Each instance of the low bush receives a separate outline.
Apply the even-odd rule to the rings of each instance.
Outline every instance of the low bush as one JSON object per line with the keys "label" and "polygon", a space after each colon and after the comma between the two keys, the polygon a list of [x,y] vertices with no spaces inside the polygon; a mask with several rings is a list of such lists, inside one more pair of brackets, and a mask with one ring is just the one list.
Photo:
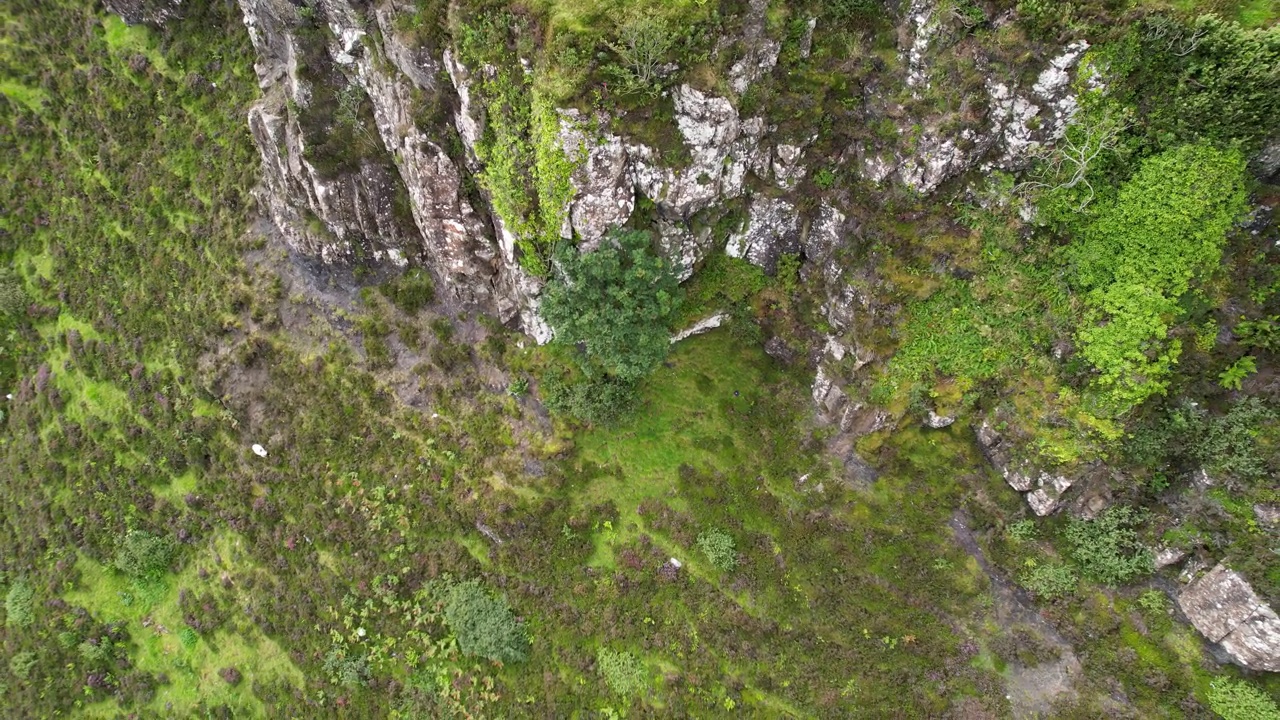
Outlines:
{"label": "low bush", "polygon": [[143,531],[129,531],[121,543],[117,551],[114,565],[118,570],[135,579],[153,579],[167,572],[177,549],[176,540],[170,536],[159,536]]}
{"label": "low bush", "polygon": [[1071,519],[1064,532],[1065,537],[1071,548],[1071,555],[1079,565],[1081,573],[1088,579],[1111,586],[1122,584],[1155,570],[1151,553],[1139,540],[1136,529],[1141,519],[1139,512],[1128,506],[1114,506],[1092,520]]}
{"label": "low bush", "polygon": [[697,539],[697,545],[713,566],[723,571],[732,570],[738,563],[735,541],[731,535],[717,528],[710,528],[699,535]]}
{"label": "low bush", "polygon": [[520,662],[526,659],[529,651],[529,642],[523,627],[519,623],[506,600],[492,595],[482,587],[479,581],[474,579],[453,585],[449,590],[446,598],[444,610],[445,619],[457,638],[459,647],[463,653],[505,663]]}
{"label": "low bush", "polygon": [[401,276],[386,283],[379,287],[380,292],[397,307],[409,315],[414,315],[434,301],[435,297],[435,289],[431,277],[424,269],[415,268],[407,271]]}
{"label": "low bush", "polygon": [[6,624],[19,627],[26,627],[32,624],[34,619],[33,600],[34,591],[25,581],[17,581],[10,588],[6,597]]}
{"label": "low bush", "polygon": [[617,694],[627,698],[643,690],[647,680],[647,671],[643,663],[629,651],[613,651],[602,647],[597,653],[597,666],[610,689]]}
{"label": "low bush", "polygon": [[1078,583],[1078,577],[1076,572],[1071,566],[1060,563],[1036,564],[1024,572],[1019,579],[1020,583],[1040,599],[1053,600],[1074,594]]}

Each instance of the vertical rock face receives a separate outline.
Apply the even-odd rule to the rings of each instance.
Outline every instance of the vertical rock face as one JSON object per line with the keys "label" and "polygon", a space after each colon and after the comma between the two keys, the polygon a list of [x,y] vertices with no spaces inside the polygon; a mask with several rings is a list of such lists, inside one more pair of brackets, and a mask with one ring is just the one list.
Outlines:
{"label": "vertical rock face", "polygon": [[[459,303],[497,312],[505,319],[517,313],[519,291],[503,287],[498,246],[486,218],[473,208],[464,189],[462,171],[442,148],[448,128],[420,126],[417,97],[438,101],[440,64],[427,49],[408,46],[396,35],[394,5],[384,4],[367,11],[346,0],[325,0],[313,12],[322,18],[303,18],[296,7],[282,0],[241,0],[240,5],[260,60],[255,64],[264,98],[250,111],[249,124],[263,160],[264,174],[260,199],[290,245],[300,253],[323,261],[425,266],[436,276],[442,294]],[[372,109],[372,123],[356,118],[356,131],[366,143],[374,139],[381,152],[359,160],[357,167],[322,173],[311,159],[300,117],[311,109],[317,89],[300,75],[299,61],[306,52],[322,52],[330,64],[328,77],[349,97],[366,97]]]}
{"label": "vertical rock face", "polygon": [[[248,117],[263,163],[261,203],[295,251],[323,262],[426,267],[436,278],[443,297],[511,319],[517,316],[540,342],[551,335],[536,313],[541,281],[520,268],[514,230],[521,219],[500,217],[468,177],[486,171],[475,151],[485,132],[485,111],[474,81],[497,72],[494,67],[466,68],[449,48],[430,46],[398,25],[403,0],[322,0],[302,6],[288,0],[238,0],[259,58],[255,66],[264,95]],[[802,215],[796,195],[809,171],[806,149],[817,136],[779,140],[761,117],[742,118],[733,100],[684,84],[671,89],[676,128],[688,158],[678,167],[665,163],[656,149],[632,140],[607,112],[558,109],[560,147],[573,167],[562,235],[589,252],[610,229],[629,221],[639,192],[655,203],[658,243],[686,279],[718,242],[727,242],[727,251],[773,272],[782,253],[802,253],[808,273],[821,272],[827,291],[826,314],[841,348],[855,344],[845,337],[861,299],[835,258],[846,218],[829,203]],[[849,156],[876,182],[897,181],[924,193],[986,160],[988,167],[1015,167],[1037,146],[1061,135],[1074,109],[1070,77],[1088,45],[1077,42],[1052,59],[1029,90],[988,78],[985,111],[914,116],[892,103],[890,88],[868,87],[868,115],[897,119],[899,141],[853,149]],[[911,0],[901,21],[902,65],[898,79],[920,96],[931,88],[934,58],[954,37],[953,16],[939,11],[936,0]],[[767,1],[750,1],[739,36],[721,44],[743,50],[727,72],[728,89],[739,96],[777,66],[780,46],[766,28]],[[713,235],[706,218],[727,212],[725,202],[746,196],[747,219],[729,237]],[[180,0],[110,0],[129,18],[145,10],[171,14]],[[345,149],[329,140],[340,122],[358,147],[338,163],[325,156]]]}
{"label": "vertical rock face", "polygon": [[1256,671],[1280,672],[1280,618],[1272,608],[1265,604],[1243,577],[1220,564],[1186,587],[1178,598],[1179,606],[1199,632],[1211,642],[1218,644],[1237,665]]}
{"label": "vertical rock face", "polygon": [[[300,116],[311,109],[316,91],[311,82],[301,78],[300,66],[307,51],[297,33],[305,21],[295,6],[283,0],[242,0],[241,9],[259,60],[254,66],[264,96],[249,112],[249,126],[263,160],[263,183],[258,197],[290,245],[301,254],[327,262],[407,262],[406,258],[418,255],[423,244],[421,235],[411,219],[396,211],[397,195],[404,187],[389,165],[362,157],[355,166],[322,173],[314,163]],[[359,39],[357,35],[334,55],[350,64],[350,55],[340,55]]]}
{"label": "vertical rock face", "polygon": [[744,258],[771,274],[776,272],[778,261],[782,254],[799,252],[800,246],[800,219],[794,205],[781,199],[758,196],[753,199],[746,224],[740,231],[730,235],[725,252],[732,257]]}

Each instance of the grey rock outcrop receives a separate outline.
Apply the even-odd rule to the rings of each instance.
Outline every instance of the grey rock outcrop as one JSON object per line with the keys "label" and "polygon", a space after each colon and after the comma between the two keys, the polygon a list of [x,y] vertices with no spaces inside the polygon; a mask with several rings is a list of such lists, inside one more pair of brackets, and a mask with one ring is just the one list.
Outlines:
{"label": "grey rock outcrop", "polygon": [[744,191],[747,170],[768,167],[768,151],[761,146],[766,127],[761,118],[742,120],[729,99],[708,95],[687,85],[681,85],[672,91],[677,127],[692,158],[686,167],[678,169],[663,166],[658,161],[656,152],[645,145],[628,145],[627,149],[633,163],[636,187],[657,204],[666,217],[686,219],[715,203],[741,196]]}
{"label": "grey rock outcrop", "polygon": [[977,430],[977,440],[984,454],[1010,487],[1021,493],[1035,514],[1042,517],[1053,513],[1061,507],[1063,495],[1073,486],[1074,480],[1067,476],[1036,469],[1030,465],[1015,458],[1014,444],[1000,434],[989,421],[984,420]]}
{"label": "grey rock outcrop", "polygon": [[676,343],[691,337],[708,332],[721,326],[728,316],[723,313],[718,313],[701,320],[671,336],[669,342],[674,345]]}
{"label": "grey rock outcrop", "polygon": [[732,257],[743,258],[772,274],[776,272],[779,258],[783,253],[797,253],[800,249],[800,218],[794,206],[786,200],[761,196],[752,198],[747,221],[741,229],[729,236],[725,252]]}
{"label": "grey rock outcrop", "polygon": [[129,25],[144,24],[162,25],[169,20],[179,17],[182,10],[183,0],[103,0],[104,5],[108,11],[118,15]]}
{"label": "grey rock outcrop", "polygon": [[606,131],[607,117],[584,119],[580,110],[560,110],[560,139],[563,151],[575,167],[571,180],[574,192],[570,205],[569,219],[585,250],[593,248],[610,228],[621,225],[630,217],[635,205],[634,184],[622,138]]}
{"label": "grey rock outcrop", "polygon": [[[1050,60],[1030,89],[1019,89],[1012,78],[988,77],[985,100],[987,111],[980,121],[957,112],[915,118],[901,106],[887,100],[889,93],[877,93],[877,115],[903,118],[898,124],[898,139],[887,145],[851,148],[864,177],[879,185],[895,178],[917,192],[928,194],[944,182],[980,165],[985,169],[1017,170],[1029,163],[1036,149],[1061,137],[1078,107],[1071,85],[1072,73],[1089,46],[1082,41],[1069,44],[1060,54]],[[931,85],[933,49],[946,34],[949,17],[940,12],[937,0],[912,0],[907,10],[902,33],[912,39],[900,52],[906,69],[905,83],[918,99]]]}
{"label": "grey rock outcrop", "polygon": [[740,95],[746,92],[751,83],[770,71],[776,66],[781,48],[781,43],[768,37],[765,33],[766,15],[769,4],[768,0],[750,0],[744,22],[744,30],[741,42],[746,48],[744,55],[732,65],[728,72],[730,85],[734,92]]}
{"label": "grey rock outcrop", "polygon": [[1272,608],[1265,604],[1243,577],[1219,563],[1209,572],[1192,582],[1178,597],[1179,606],[1195,628],[1211,642],[1218,644],[1233,662],[1245,668],[1257,671],[1280,672],[1280,619]]}
{"label": "grey rock outcrop", "polygon": [[950,426],[956,422],[956,418],[949,416],[938,415],[935,411],[930,410],[927,415],[924,421],[925,426],[932,429],[942,429]]}

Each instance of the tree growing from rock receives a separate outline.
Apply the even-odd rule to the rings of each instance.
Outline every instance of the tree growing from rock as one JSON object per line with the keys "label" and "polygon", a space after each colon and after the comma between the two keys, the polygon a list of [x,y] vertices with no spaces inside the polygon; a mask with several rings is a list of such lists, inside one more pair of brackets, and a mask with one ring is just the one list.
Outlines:
{"label": "tree growing from rock", "polygon": [[555,331],[556,342],[578,346],[582,351],[580,366],[587,376],[593,378],[604,376],[626,382],[633,382],[645,376],[663,361],[669,349],[668,321],[678,307],[677,282],[668,261],[652,252],[650,237],[647,232],[618,230],[610,234],[594,252],[580,253],[571,250],[560,254],[558,261],[560,271],[547,286],[540,309],[544,318]]}

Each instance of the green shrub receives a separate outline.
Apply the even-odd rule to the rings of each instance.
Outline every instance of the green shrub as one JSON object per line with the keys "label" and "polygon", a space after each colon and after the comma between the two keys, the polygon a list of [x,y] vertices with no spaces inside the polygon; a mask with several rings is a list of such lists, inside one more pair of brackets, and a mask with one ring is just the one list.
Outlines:
{"label": "green shrub", "polygon": [[1240,390],[1244,380],[1250,375],[1257,372],[1256,360],[1255,356],[1244,356],[1236,361],[1219,375],[1219,384],[1224,388],[1236,390]]}
{"label": "green shrub", "polygon": [[1139,512],[1128,506],[1115,506],[1108,509],[1093,520],[1071,519],[1063,533],[1071,548],[1071,554],[1086,578],[1115,587],[1154,570],[1151,551],[1140,543],[1135,527],[1142,520]]}
{"label": "green shrub", "polygon": [[1020,583],[1038,597],[1042,599],[1051,600],[1056,599],[1074,594],[1079,580],[1075,570],[1071,566],[1060,563],[1050,563],[1048,564],[1038,564],[1024,572],[1019,579]]}
{"label": "green shrub", "polygon": [[36,656],[34,652],[28,651],[24,651],[15,654],[11,659],[9,664],[9,668],[13,675],[21,680],[25,680],[29,678],[32,670],[36,663]]}
{"label": "green shrub", "polygon": [[30,585],[24,581],[18,580],[10,588],[6,597],[6,624],[19,627],[26,627],[32,624],[34,617],[33,600],[34,592]]}
{"label": "green shrub", "polygon": [[629,697],[643,690],[647,682],[647,671],[643,663],[629,651],[614,651],[601,647],[597,654],[597,666],[610,689],[618,695]]}
{"label": "green shrub", "polygon": [[189,650],[194,648],[199,643],[199,636],[193,628],[189,627],[183,627],[178,633],[178,637],[183,647]]}
{"label": "green shrub", "polygon": [[335,644],[326,654],[323,664],[323,669],[332,683],[352,687],[358,687],[367,685],[371,674],[368,658],[351,654],[343,645]]}
{"label": "green shrub", "polygon": [[87,663],[92,665],[101,663],[110,657],[109,648],[109,641],[105,639],[101,639],[96,643],[86,641],[79,643],[77,649],[80,655]]}
{"label": "green shrub", "polygon": [[589,376],[607,375],[625,381],[634,381],[646,375],[664,360],[669,349],[668,321],[678,306],[677,283],[669,263],[651,251],[649,233],[619,230],[609,234],[595,252],[579,253],[571,250],[561,253],[558,264],[562,270],[547,285],[540,307],[543,317],[555,331],[555,342],[581,346],[586,350],[582,369]]}
{"label": "green shrub", "polygon": [[1010,524],[1006,530],[1006,536],[1011,542],[1018,543],[1022,543],[1035,538],[1037,534],[1037,527],[1035,521],[1031,519],[1023,519]]}
{"label": "green shrub", "polygon": [[1108,92],[1142,110],[1142,127],[1149,141],[1159,146],[1170,141],[1208,140],[1220,144],[1240,144],[1249,152],[1263,145],[1275,127],[1274,118],[1280,115],[1280,93],[1274,68],[1280,65],[1280,26],[1252,29],[1208,15],[1189,20],[1155,13],[1134,24],[1125,39],[1105,50],[1107,65],[1124,78]]}
{"label": "green shrub", "polygon": [[23,288],[20,278],[11,270],[7,268],[0,268],[0,316],[18,316],[25,312],[26,307],[30,301]]}
{"label": "green shrub", "polygon": [[159,536],[143,531],[129,531],[121,542],[117,552],[114,564],[118,570],[135,579],[154,579],[167,572],[177,549],[176,540],[170,536]]}
{"label": "green shrub", "polygon": [[1143,592],[1138,598],[1137,603],[1140,607],[1149,612],[1155,614],[1162,614],[1168,609],[1168,600],[1166,594],[1158,590],[1152,589]]}
{"label": "green shrub", "polygon": [[1213,681],[1207,693],[1208,706],[1225,720],[1280,720],[1280,707],[1263,690],[1248,682],[1220,678]]}
{"label": "green shrub", "polygon": [[414,315],[435,301],[435,287],[428,272],[418,267],[407,271],[399,277],[388,282],[379,287],[379,291],[398,308],[410,315]]}
{"label": "green shrub", "polygon": [[553,378],[545,381],[542,386],[543,401],[551,412],[572,417],[592,425],[610,425],[631,412],[638,399],[636,383],[610,378],[600,378],[589,380],[565,381]]}
{"label": "green shrub", "polygon": [[459,647],[463,653],[506,663],[523,661],[527,658],[529,642],[524,629],[517,620],[505,598],[493,596],[482,587],[477,579],[454,584],[446,596],[444,617],[457,638]]}
{"label": "green shrub", "polygon": [[723,571],[732,570],[738,563],[735,541],[731,535],[717,528],[709,528],[701,533],[697,539],[697,545],[712,565]]}

